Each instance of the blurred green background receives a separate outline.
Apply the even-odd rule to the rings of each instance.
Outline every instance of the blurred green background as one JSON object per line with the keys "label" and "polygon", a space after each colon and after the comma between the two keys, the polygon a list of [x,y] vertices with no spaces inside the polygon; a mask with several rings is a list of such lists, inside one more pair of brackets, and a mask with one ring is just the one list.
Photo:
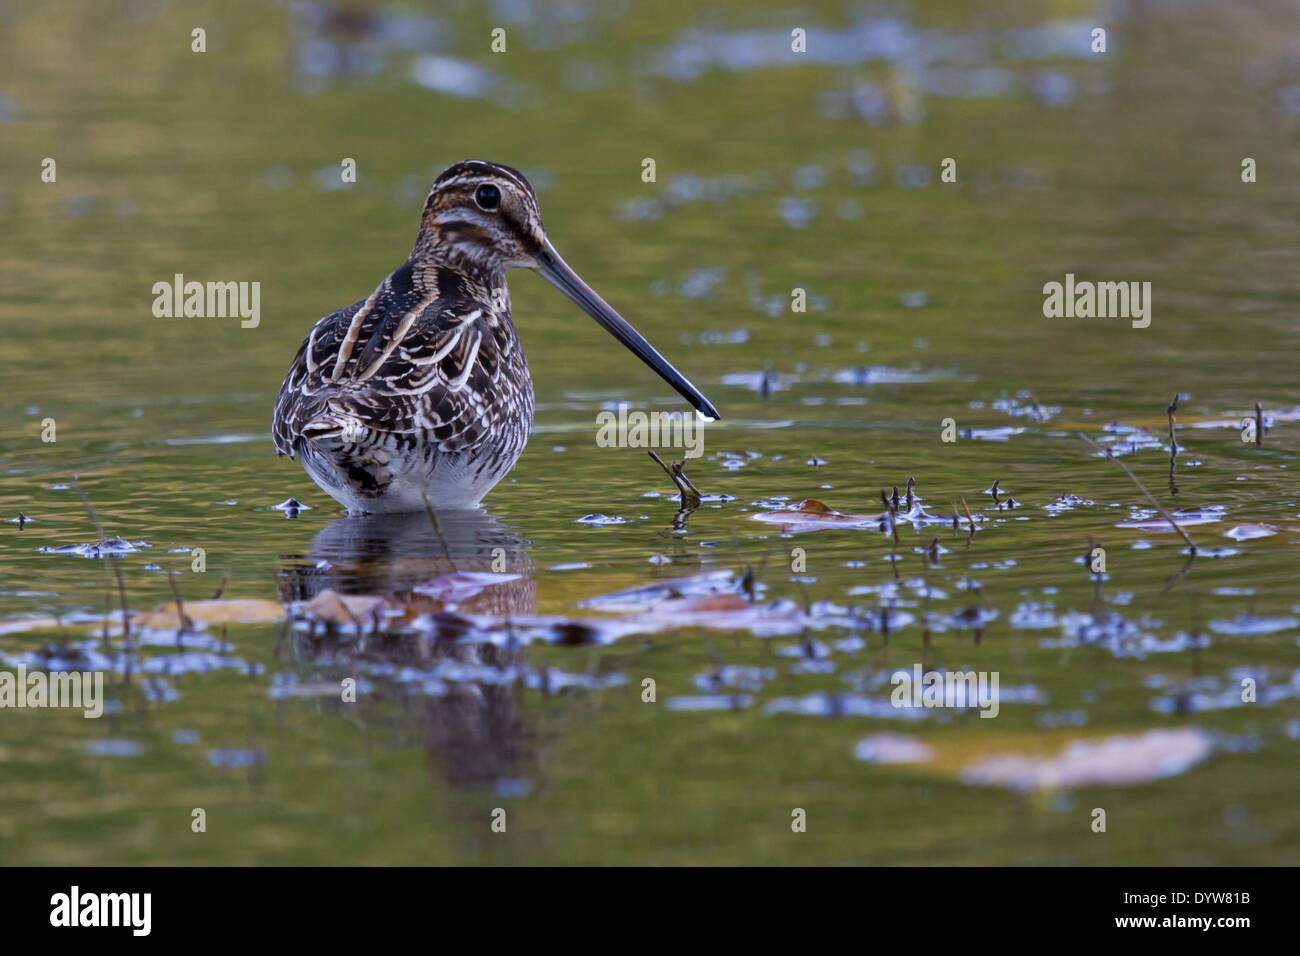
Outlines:
{"label": "blurred green background", "polygon": [[[923,614],[908,582],[923,578],[947,595],[930,609],[944,619],[973,605],[996,613],[983,632],[831,626],[808,635],[827,649],[807,668],[798,639],[680,629],[597,647],[527,646],[517,665],[589,682],[552,695],[506,680],[490,655],[450,690],[427,692],[394,674],[413,660],[401,640],[365,651],[283,637],[273,625],[231,625],[214,659],[146,646],[155,670],[112,679],[113,712],[95,722],[61,711],[0,711],[0,860],[6,863],[536,863],[1187,864],[1300,862],[1295,554],[1300,538],[1294,425],[1300,82],[1295,9],[1289,3],[831,2],[148,3],[0,3],[0,520],[24,513],[32,523],[0,525],[0,664],[69,655],[114,590],[105,560],[43,550],[97,539],[69,479],[76,475],[110,536],[147,543],[121,559],[129,607],[140,611],[182,595],[289,599],[328,585],[371,591],[435,569],[428,536],[353,525],[269,439],[272,403],[293,354],[317,317],[366,296],[408,253],[428,184],[449,163],[472,156],[520,167],[536,186],[549,235],[571,264],[721,408],[689,473],[711,500],[676,533],[671,485],[641,450],[597,448],[595,412],[623,399],[643,408],[678,408],[670,390],[537,277],[511,274],[512,305],[538,388],[537,434],[466,539],[467,561],[501,539],[526,571],[501,613],[583,615],[579,601],[626,586],[707,571],[756,569],[765,601]],[[1176,725],[1204,728],[1215,752],[1191,770],[1150,784],[1031,795],[966,785],[954,771],[854,760],[859,737],[898,730],[973,756]],[[923,721],[770,713],[772,702],[822,691],[887,699],[890,671],[926,665],[1000,672],[1003,686],[1034,689],[991,721],[944,713]],[[937,512],[964,498],[986,521],[967,550],[964,531],[904,528],[899,548],[876,531],[822,531],[786,538],[751,515],[812,496],[848,513],[879,511],[879,492],[911,477]],[[1043,318],[1041,286],[1065,276],[1153,283],[1153,322]],[[153,317],[153,283],[186,279],[261,282],[261,323]],[[1076,432],[1110,442],[1168,509],[1221,509],[1191,532],[1203,549],[1189,571],[1177,536],[1115,527],[1148,504],[1116,467],[1093,457]],[[732,665],[770,671],[740,709],[672,710],[666,702],[718,690],[711,676]],[[371,688],[352,706],[276,690],[367,674]],[[1181,392],[1178,496],[1169,491],[1165,406]],[[1241,442],[1236,424],[1260,402],[1274,425],[1261,448]],[[1110,555],[1100,597],[1078,559],[1096,543]],[[1256,705],[1228,706],[1244,674],[1269,690]],[[1022,507],[1005,512],[983,493],[997,479]],[[1264,523],[1275,533],[1239,543],[1226,530]],[[5,628],[31,615],[58,615],[63,627]],[[312,507],[291,522],[272,506],[290,496]],[[932,567],[923,554],[937,532],[948,552]],[[1092,807],[1108,808],[1109,832],[1090,832]],[[946,417],[975,437],[941,442]],[[806,289],[810,311],[790,313],[791,289]],[[791,808],[808,811],[807,833],[791,833]],[[191,833],[192,808],[206,808],[208,833]],[[495,807],[509,811],[507,834],[488,828]],[[641,702],[642,678],[656,679],[659,702]],[[807,29],[807,53],[790,52],[793,28]],[[806,549],[807,571],[790,571],[790,548]],[[357,183],[339,182],[343,159],[356,159]],[[1096,26],[1108,30],[1105,54],[1089,49]],[[1242,183],[1244,157],[1257,160],[1258,182]],[[206,549],[208,571],[191,571],[193,547]],[[506,30],[506,53],[490,51],[492,29]],[[43,419],[57,421],[57,442],[41,442]]]}

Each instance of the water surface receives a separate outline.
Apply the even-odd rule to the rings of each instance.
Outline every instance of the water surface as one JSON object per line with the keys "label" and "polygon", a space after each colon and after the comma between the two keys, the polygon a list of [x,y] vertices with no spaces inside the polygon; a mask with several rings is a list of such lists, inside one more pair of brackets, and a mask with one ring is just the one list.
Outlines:
{"label": "water surface", "polygon": [[[1300,863],[1295,807],[1300,687],[1295,339],[1296,18],[1284,5],[1144,4],[1123,15],[1090,3],[810,5],[503,4],[484,14],[468,6],[276,4],[49,4],[0,7],[6,71],[0,77],[0,517],[32,520],[0,525],[0,661],[110,667],[110,712],[95,722],[61,710],[0,712],[0,858],[13,863]],[[427,185],[445,165],[471,155],[521,167],[536,184],[549,234],[568,260],[723,410],[687,472],[707,498],[682,524],[673,486],[642,449],[597,447],[596,413],[624,401],[645,410],[680,407],[670,390],[536,276],[511,275],[514,310],[538,390],[536,430],[522,460],[476,515],[382,522],[345,517],[269,440],[270,409],[294,351],[318,316],[363,297],[407,255]],[[130,611],[213,597],[301,602],[328,590],[386,596],[427,584],[476,630],[446,619],[387,634],[234,622],[179,636],[161,622],[126,659],[116,623],[118,588],[98,539],[78,486],[113,539]],[[962,768],[992,755],[1056,753],[1072,739],[1190,730],[1207,749],[1147,781],[1090,780],[1043,789],[981,784]],[[623,636],[566,622],[624,618],[664,598],[593,599],[682,577],[666,594],[754,596],[739,629],[642,624]],[[999,715],[890,707],[890,675],[915,667],[999,673]],[[1043,318],[1042,285],[1065,277],[1152,282],[1153,321]],[[154,318],[151,288],[175,276],[261,283],[261,321]],[[812,497],[845,514],[871,514],[912,476],[924,508],[951,521],[788,532],[753,518]],[[1122,526],[1160,517],[1129,479],[1078,435],[1114,448],[1164,508],[1185,514],[1197,556],[1173,533]],[[1171,492],[1166,407],[1177,393],[1180,456]],[[1261,446],[1241,441],[1257,401],[1271,426]],[[1104,579],[1082,563],[1094,546],[1108,555]],[[1088,49],[1096,24],[1110,31],[1106,55]],[[490,53],[489,29],[506,27],[508,52]],[[808,29],[808,54],[789,52],[793,27]],[[62,625],[17,629],[28,616],[57,616]],[[57,183],[40,181],[42,158],[57,160]],[[207,834],[190,832],[193,808],[206,809]],[[1258,182],[1241,182],[1242,158],[1257,160]],[[207,53],[189,49],[197,25],[207,27]],[[356,184],[338,180],[343,159],[356,160]],[[339,700],[343,679],[357,680],[356,703]],[[1096,807],[1107,809],[1108,833],[1091,832]]]}

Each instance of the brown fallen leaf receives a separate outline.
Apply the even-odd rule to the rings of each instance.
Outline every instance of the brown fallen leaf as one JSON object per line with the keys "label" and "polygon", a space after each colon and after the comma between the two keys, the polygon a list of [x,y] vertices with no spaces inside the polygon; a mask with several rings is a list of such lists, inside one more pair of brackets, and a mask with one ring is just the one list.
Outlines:
{"label": "brown fallen leaf", "polygon": [[506,631],[517,638],[549,640],[553,643],[591,643],[604,644],[632,635],[644,635],[689,628],[730,631],[742,629],[760,637],[801,634],[812,622],[800,609],[790,606],[774,607],[751,603],[738,594],[708,594],[666,599],[644,606],[636,613],[578,619],[554,616],[514,616],[507,621],[488,615],[469,615],[470,622],[483,633]]}
{"label": "brown fallen leaf", "polygon": [[[183,603],[184,615],[191,621],[197,624],[265,623],[277,621],[285,615],[285,607],[274,601],[259,599],[216,599],[187,601]],[[180,624],[176,602],[170,602],[152,610],[137,613],[132,619],[132,627],[159,629],[176,629]]]}
{"label": "brown fallen leaf", "polygon": [[345,594],[326,588],[308,600],[292,605],[296,614],[339,625],[364,624],[374,620],[377,614],[402,614],[402,609],[394,600],[378,595],[361,595]]}
{"label": "brown fallen leaf", "polygon": [[808,498],[789,509],[759,513],[752,516],[755,521],[782,525],[782,532],[795,533],[827,529],[856,529],[879,528],[883,515],[863,515],[843,513],[834,510],[818,499]]}
{"label": "brown fallen leaf", "polygon": [[493,588],[520,580],[525,576],[514,573],[459,572],[439,576],[413,588],[415,593],[448,608],[456,607],[469,602]]}
{"label": "brown fallen leaf", "polygon": [[962,773],[962,780],[970,784],[1000,786],[1023,792],[1039,790],[1052,791],[1093,786],[1128,786],[1180,774],[1206,759],[1213,750],[1209,736],[1196,726],[1174,729],[1157,729],[1138,734],[1116,735],[1098,739],[1081,739],[1070,741],[1059,754],[1045,758],[1016,754],[996,754],[971,764]]}
{"label": "brown fallen leaf", "polygon": [[637,584],[619,591],[598,595],[578,602],[579,606],[612,612],[638,612],[670,598],[706,596],[717,594],[736,594],[739,586],[735,581],[732,570],[721,569],[707,571],[682,577]]}
{"label": "brown fallen leaf", "polygon": [[1080,737],[1076,732],[1063,730],[971,736],[967,734],[932,736],[880,734],[860,740],[854,754],[858,759],[878,764],[896,764],[912,772],[958,779],[971,785],[1004,787],[1019,792],[1049,792],[1095,786],[1129,786],[1181,774],[1207,759],[1214,749],[1210,735],[1196,726],[1103,736]]}
{"label": "brown fallen leaf", "polygon": [[18,618],[0,623],[0,635],[23,632],[29,630],[48,629],[61,627],[61,623],[58,619],[47,615]]}
{"label": "brown fallen leaf", "polygon": [[759,637],[798,634],[812,623],[801,610],[793,607],[775,608],[750,602],[738,594],[715,594],[666,600],[638,614],[623,618],[618,624],[629,629],[624,633],[644,633],[683,628],[700,628],[716,630],[746,630]]}

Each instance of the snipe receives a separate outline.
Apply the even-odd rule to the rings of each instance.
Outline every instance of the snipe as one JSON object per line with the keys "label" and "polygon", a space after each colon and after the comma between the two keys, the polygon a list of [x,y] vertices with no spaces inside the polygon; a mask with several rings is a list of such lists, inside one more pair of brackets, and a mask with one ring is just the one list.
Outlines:
{"label": "snipe", "polygon": [[715,407],[565,263],[544,234],[534,190],[516,169],[470,159],[450,167],[436,179],[424,205],[419,231],[411,256],[365,299],[318,320],[295,357],[275,403],[273,431],[277,453],[299,458],[317,485],[353,512],[398,512],[473,506],[516,464],[530,433],[535,399],[530,374],[511,315],[505,270],[515,268],[535,269],[663,378],[702,414],[718,419]]}

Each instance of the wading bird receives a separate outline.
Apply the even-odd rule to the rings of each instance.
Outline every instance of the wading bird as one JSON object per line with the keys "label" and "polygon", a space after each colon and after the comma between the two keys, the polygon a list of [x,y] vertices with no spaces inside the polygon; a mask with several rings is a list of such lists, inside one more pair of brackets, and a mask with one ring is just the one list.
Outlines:
{"label": "wading bird", "polygon": [[352,512],[381,513],[472,507],[515,465],[530,434],[535,403],[531,377],[511,315],[505,270],[515,268],[535,269],[663,378],[701,414],[718,419],[715,407],[562,260],[544,232],[534,191],[518,170],[470,159],[451,166],[436,179],[425,201],[418,236],[408,259],[363,300],[318,320],[296,355],[281,388],[274,412],[273,433],[277,453],[299,459],[315,483]]}

